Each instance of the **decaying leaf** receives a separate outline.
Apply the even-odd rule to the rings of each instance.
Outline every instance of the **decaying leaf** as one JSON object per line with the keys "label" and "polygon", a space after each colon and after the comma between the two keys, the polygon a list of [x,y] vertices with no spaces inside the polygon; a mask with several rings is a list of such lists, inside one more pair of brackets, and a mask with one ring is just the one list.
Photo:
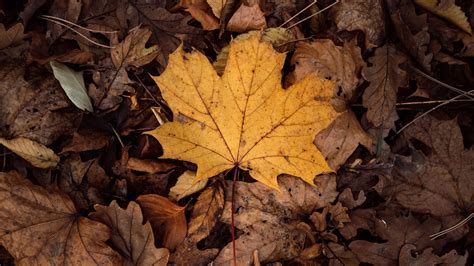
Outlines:
{"label": "decaying leaf", "polygon": [[[425,116],[406,129],[405,133],[408,139],[421,141],[432,150],[428,155],[414,151],[411,158],[399,157],[394,168],[394,181],[386,189],[384,193],[387,196],[395,197],[400,204],[416,212],[427,213],[442,219],[445,227],[450,227],[463,219],[465,214],[474,212],[474,182],[472,178],[474,171],[474,150],[464,148],[461,131],[455,120],[441,121],[429,116]],[[467,228],[463,227],[453,232],[453,238],[458,238],[467,233]]]}
{"label": "decaying leaf", "polygon": [[140,195],[137,199],[137,201],[140,205],[145,218],[149,221],[152,226],[155,235],[163,246],[173,251],[184,239],[187,232],[187,228],[185,214],[185,207],[182,207],[173,203],[166,198],[158,195],[150,194],[148,195]]}
{"label": "decaying leaf", "polygon": [[39,143],[28,139],[27,138],[19,137],[9,140],[0,137],[0,144],[11,150],[13,152],[26,160],[36,167],[43,168],[50,168],[55,167],[58,163],[60,159],[54,152],[54,151]]}
{"label": "decaying leaf", "polygon": [[472,33],[472,29],[468,21],[466,16],[459,6],[456,5],[454,0],[415,0],[415,3],[437,15],[442,17],[446,19],[454,24],[463,30],[471,34]]}
{"label": "decaying leaf", "polygon": [[0,23],[0,50],[8,47],[20,41],[26,37],[27,36],[23,33],[24,31],[24,27],[22,23],[18,22],[7,30],[4,25]]}
{"label": "decaying leaf", "polygon": [[147,42],[153,32],[145,28],[137,28],[132,30],[126,38],[120,43],[115,46],[111,51],[111,56],[113,63],[117,70],[124,68],[128,66],[140,67],[144,65],[149,63],[156,58],[159,53],[158,46],[154,45],[150,47],[145,47]]}
{"label": "decaying leaf", "polygon": [[66,196],[57,192],[50,192],[41,187],[32,184],[15,172],[0,173],[0,197],[2,201],[0,208],[0,244],[5,247],[16,260],[17,265],[70,265],[74,264],[89,265],[120,265],[123,259],[105,243],[110,238],[110,229],[103,224],[78,215],[71,200]]}
{"label": "decaying leaf", "polygon": [[115,200],[108,206],[103,206],[99,205],[95,206],[96,211],[88,215],[93,219],[102,223],[106,224],[109,228],[113,229],[110,241],[117,251],[118,250],[127,261],[126,263],[130,265],[150,265],[163,266],[167,265],[169,255],[169,251],[164,248],[156,248],[152,229],[150,223],[143,224],[143,216],[139,205],[133,201],[129,203],[126,209],[121,209]]}
{"label": "decaying leaf", "polygon": [[261,30],[266,28],[266,22],[264,14],[260,8],[258,4],[256,4],[249,6],[242,4],[233,15],[227,24],[227,30],[237,32],[246,32],[250,30]]}
{"label": "decaying leaf", "polygon": [[54,76],[60,83],[66,94],[73,104],[80,109],[86,111],[93,112],[92,104],[86,90],[82,72],[77,72],[71,69],[65,65],[51,60],[50,65],[53,71]]}
{"label": "decaying leaf", "polygon": [[[287,260],[297,257],[303,250],[305,235],[302,231],[296,229],[301,217],[308,216],[315,210],[326,206],[337,197],[335,175],[324,175],[315,179],[317,189],[294,177],[284,175],[280,177],[281,193],[260,183],[254,183],[236,182],[235,187],[235,207],[238,211],[234,214],[235,226],[244,232],[236,241],[237,265],[253,265],[253,252],[258,249],[258,257],[261,263],[265,263],[280,260]],[[231,219],[232,191],[232,184],[229,180],[226,187],[226,201],[222,221],[230,223]],[[232,250],[232,243],[228,243],[220,252],[214,263],[220,265],[232,262],[233,257]]]}
{"label": "decaying leaf", "polygon": [[176,185],[170,188],[169,197],[174,200],[178,201],[205,188],[206,184],[207,184],[208,180],[195,180],[196,173],[188,170],[183,173],[178,179]]}
{"label": "decaying leaf", "polygon": [[339,31],[345,30],[349,31],[360,30],[365,33],[365,43],[368,48],[376,47],[381,45],[385,36],[384,19],[384,14],[381,0],[345,0],[342,1],[331,9],[333,19],[335,22]]}
{"label": "decaying leaf", "polygon": [[200,180],[209,178],[236,166],[248,171],[253,178],[271,187],[278,189],[277,175],[285,173],[300,177],[311,185],[316,174],[331,171],[324,158],[312,143],[315,135],[338,116],[330,102],[332,96],[333,82],[320,79],[312,74],[286,90],[281,89],[281,70],[286,56],[275,51],[270,44],[261,42],[258,35],[244,40],[234,40],[231,45],[226,68],[222,78],[218,76],[212,65],[203,54],[198,52],[186,53],[180,48],[170,56],[170,64],[162,75],[154,78],[161,90],[165,99],[178,117],[175,122],[167,123],[152,131],[148,132],[160,141],[164,150],[164,157],[194,162],[198,165],[196,178]]}
{"label": "decaying leaf", "polygon": [[[301,42],[297,45],[295,52],[291,60],[291,64],[295,66],[295,70],[287,76],[287,83],[292,84],[301,80],[309,74],[314,73],[321,78],[328,78],[336,82],[337,85],[335,94],[342,97],[347,100],[351,100],[353,92],[360,82],[360,75],[362,67],[365,66],[360,53],[360,49],[353,43],[346,43],[345,46],[337,46],[329,39],[318,39],[309,43]],[[355,50],[355,55],[351,52]]]}
{"label": "decaying leaf", "polygon": [[396,116],[395,106],[397,97],[398,88],[405,85],[408,82],[406,72],[398,66],[407,59],[391,45],[386,45],[377,49],[374,56],[368,60],[372,65],[363,68],[362,75],[370,84],[363,94],[363,103],[364,107],[368,108],[367,114],[367,118],[375,127],[392,128],[394,122],[392,118]]}

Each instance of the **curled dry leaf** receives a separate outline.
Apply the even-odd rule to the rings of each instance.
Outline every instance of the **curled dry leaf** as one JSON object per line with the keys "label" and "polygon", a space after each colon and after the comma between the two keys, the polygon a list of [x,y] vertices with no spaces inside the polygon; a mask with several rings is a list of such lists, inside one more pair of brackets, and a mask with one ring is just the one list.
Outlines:
{"label": "curled dry leaf", "polygon": [[26,138],[20,137],[9,140],[0,137],[0,144],[6,147],[19,156],[23,158],[29,162],[34,166],[40,168],[50,168],[55,167],[58,163],[60,159],[54,152],[54,151],[39,143]]}
{"label": "curled dry leaf", "polygon": [[143,224],[143,216],[139,205],[133,201],[129,203],[126,209],[121,209],[115,200],[108,206],[103,206],[99,205],[95,206],[96,211],[88,215],[93,219],[109,226],[112,230],[112,234],[110,240],[111,245],[120,252],[123,257],[127,260],[126,264],[131,265],[147,265],[164,266],[168,264],[169,252],[166,248],[156,248],[153,234],[151,226],[149,222]]}
{"label": "curled dry leaf", "polygon": [[183,173],[178,179],[177,183],[171,189],[170,187],[169,196],[170,198],[176,201],[178,201],[205,188],[206,184],[207,184],[208,180],[195,180],[196,173],[188,170]]}
{"label": "curled dry leaf", "polygon": [[359,144],[364,146],[371,151],[372,147],[372,139],[362,128],[355,115],[351,110],[348,110],[343,113],[325,129],[320,132],[316,137],[315,142],[316,145],[321,151],[332,168],[337,170],[350,157]]}
{"label": "curled dry leaf", "polygon": [[[333,83],[311,75],[286,90],[281,89],[281,70],[286,56],[275,51],[270,44],[260,41],[260,36],[254,36],[243,40],[234,40],[231,44],[228,60],[223,77],[219,77],[211,64],[204,55],[198,52],[186,53],[180,48],[170,56],[170,64],[162,75],[154,78],[162,91],[163,96],[174,112],[182,118],[171,123],[167,123],[148,133],[159,140],[164,150],[164,157],[194,162],[198,166],[196,178],[200,180],[209,178],[236,166],[248,171],[253,178],[278,190],[277,175],[285,173],[300,177],[311,185],[316,174],[332,171],[322,155],[312,143],[316,134],[338,116],[331,103]],[[308,117],[307,113],[315,114]]]}
{"label": "curled dry leaf", "polygon": [[176,7],[181,7],[186,9],[196,20],[200,22],[204,30],[212,30],[219,29],[219,21],[212,13],[212,9],[205,0],[180,0]]}
{"label": "curled dry leaf", "polygon": [[114,65],[117,70],[124,68],[128,66],[140,67],[144,65],[149,63],[156,58],[159,53],[158,46],[154,45],[150,47],[145,47],[147,42],[150,37],[152,33],[149,29],[143,28],[134,28],[129,34],[123,41],[115,46],[111,51],[111,57]]}
{"label": "curled dry leaf", "polygon": [[249,6],[242,4],[233,15],[227,24],[227,30],[237,32],[246,32],[250,30],[261,30],[267,27],[264,13],[263,13],[258,4],[254,4]]}
{"label": "curled dry leaf", "polygon": [[175,204],[164,197],[157,195],[149,194],[147,195],[141,195],[137,198],[137,202],[140,204],[143,213],[145,217],[151,224],[156,237],[158,238],[160,244],[173,251],[177,246],[183,242],[187,232],[187,228],[185,214],[185,208]]}
{"label": "curled dry leaf", "polygon": [[[236,252],[238,265],[251,265],[253,261],[253,252],[258,249],[258,257],[261,263],[296,258],[302,251],[304,244],[305,234],[296,227],[300,221],[301,217],[308,216],[317,209],[327,206],[331,202],[337,197],[335,175],[324,175],[315,179],[317,189],[294,177],[282,175],[279,179],[281,187],[281,193],[259,183],[236,182],[235,187],[235,209],[239,211],[234,214],[236,227],[244,232],[236,241]],[[226,201],[222,221],[230,223],[231,219],[232,191],[232,183],[228,181],[226,189]],[[219,265],[231,262],[233,258],[232,251],[232,242],[222,249],[214,262]]]}
{"label": "curled dry leaf", "polygon": [[363,95],[363,106],[369,109],[366,116],[368,121],[376,127],[381,127],[385,129],[393,128],[393,117],[397,117],[395,107],[397,96],[398,88],[405,85],[408,82],[406,72],[399,67],[407,59],[391,45],[386,45],[377,49],[374,56],[369,59],[372,66],[363,67],[362,75],[370,84],[365,91]]}
{"label": "curled dry leaf", "polygon": [[[463,219],[465,214],[474,212],[474,182],[472,178],[474,171],[474,149],[464,149],[463,138],[456,120],[444,121],[437,120],[430,116],[425,116],[404,131],[408,139],[421,141],[430,148],[431,152],[427,155],[415,150],[410,158],[398,157],[393,172],[394,182],[385,188],[384,195],[396,198],[401,205],[416,212],[427,213],[442,219],[445,227],[450,227]],[[450,233],[453,238],[459,238],[469,230],[465,227]]]}
{"label": "curled dry leaf", "polygon": [[7,30],[4,25],[0,23],[0,50],[8,47],[24,39],[27,36],[23,33],[24,31],[24,27],[22,23],[18,22]]}
{"label": "curled dry leaf", "polygon": [[451,22],[463,30],[472,35],[472,29],[466,16],[459,6],[456,5],[454,0],[415,0],[415,3],[424,8],[439,16],[444,18]]}
{"label": "curled dry leaf", "polygon": [[163,162],[151,159],[147,159],[129,158],[127,162],[127,168],[131,170],[139,171],[153,174],[161,172],[166,172],[172,169],[176,168],[176,165],[171,163]]}
{"label": "curled dry leaf", "polygon": [[0,242],[16,260],[17,265],[66,265],[70,264],[83,265],[118,265],[122,263],[122,258],[105,243],[110,237],[110,229],[103,224],[78,215],[71,200],[66,196],[55,191],[51,192],[34,185],[14,172],[0,173],[0,197],[2,201],[0,208]]}
{"label": "curled dry leaf", "polygon": [[331,9],[332,17],[336,24],[339,31],[345,30],[349,31],[360,30],[365,33],[365,43],[367,48],[377,47],[381,45],[385,37],[384,14],[381,0],[343,0]]}
{"label": "curled dry leaf", "polygon": [[318,39],[309,43],[305,42],[299,42],[297,46],[294,54],[291,60],[291,64],[295,66],[295,70],[287,76],[287,83],[292,84],[301,80],[309,74],[314,73],[321,78],[328,78],[336,82],[335,95],[341,96],[349,102],[352,98],[353,93],[360,81],[360,72],[365,63],[362,59],[359,46],[358,48],[352,41],[347,43],[343,46],[337,46],[329,39]]}

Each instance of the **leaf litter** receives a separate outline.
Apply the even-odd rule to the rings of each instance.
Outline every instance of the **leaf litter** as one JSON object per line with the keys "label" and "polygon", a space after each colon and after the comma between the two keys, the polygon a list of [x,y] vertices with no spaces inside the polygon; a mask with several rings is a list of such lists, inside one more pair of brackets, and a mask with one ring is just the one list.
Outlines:
{"label": "leaf litter", "polygon": [[[471,2],[414,0],[366,1],[144,1],[74,1],[66,3],[54,0],[2,6],[0,53],[0,198],[0,264],[24,264],[186,265],[229,264],[356,265],[469,265],[473,264],[472,148],[474,143],[472,119],[473,50],[472,32],[474,7]],[[66,70],[57,81],[50,64]]]}

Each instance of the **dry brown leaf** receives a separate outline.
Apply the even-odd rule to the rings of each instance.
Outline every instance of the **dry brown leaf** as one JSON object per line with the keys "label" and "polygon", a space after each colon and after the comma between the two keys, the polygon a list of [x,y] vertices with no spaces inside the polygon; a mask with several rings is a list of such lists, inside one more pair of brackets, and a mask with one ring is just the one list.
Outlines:
{"label": "dry brown leaf", "polygon": [[0,50],[8,47],[24,39],[27,35],[24,34],[24,27],[22,23],[18,22],[7,30],[4,25],[0,23]]}
{"label": "dry brown leaf", "polygon": [[144,65],[149,63],[156,58],[159,52],[157,44],[150,47],[145,47],[147,42],[153,32],[145,28],[134,28],[129,34],[122,42],[116,45],[111,51],[111,57],[114,65],[117,70],[124,68],[128,66],[140,67]]}
{"label": "dry brown leaf", "polygon": [[359,84],[360,80],[360,72],[365,63],[362,59],[360,49],[352,42],[345,43],[345,46],[337,46],[329,39],[318,39],[309,43],[303,42],[298,43],[294,54],[291,60],[291,64],[295,66],[295,70],[287,76],[287,83],[293,84],[307,76],[308,74],[313,73],[322,78],[328,78],[336,82],[335,95],[342,97],[348,101],[352,99],[353,92]]}
{"label": "dry brown leaf", "polygon": [[[474,183],[473,179],[474,149],[464,149],[463,138],[456,120],[442,121],[426,115],[404,131],[408,139],[420,141],[432,150],[427,156],[419,151],[413,151],[412,157],[398,157],[393,173],[394,177],[393,183],[388,186],[384,192],[386,196],[394,197],[403,206],[417,212],[428,213],[441,219],[445,227],[450,227],[463,219],[465,214],[474,212]],[[466,226],[449,234],[453,238],[459,238],[469,230]]]}
{"label": "dry brown leaf", "polygon": [[[239,211],[234,214],[236,228],[245,232],[236,241],[237,265],[251,265],[253,261],[253,252],[258,249],[260,263],[296,258],[302,251],[304,244],[305,234],[296,228],[302,217],[308,216],[317,209],[325,207],[337,197],[335,175],[325,175],[315,178],[316,188],[310,186],[297,178],[283,175],[279,179],[281,187],[281,193],[259,183],[236,182],[235,187],[235,209]],[[232,182],[228,181],[226,189],[226,200],[222,221],[230,223],[231,219],[232,189]],[[219,265],[232,262],[232,243],[228,243],[220,252],[214,262]]]}
{"label": "dry brown leaf", "polygon": [[366,117],[369,122],[375,127],[382,127],[386,130],[394,127],[394,122],[393,117],[397,117],[395,107],[397,96],[398,88],[404,86],[408,82],[406,72],[401,69],[399,65],[405,62],[406,58],[391,45],[386,45],[377,49],[374,56],[368,60],[373,65],[363,68],[362,75],[370,84],[365,91],[363,95],[363,105],[368,109]]}
{"label": "dry brown leaf", "polygon": [[33,166],[41,168],[50,168],[55,167],[58,163],[60,159],[54,152],[54,151],[39,143],[26,138],[20,137],[9,140],[0,137],[0,145],[2,145],[9,149],[16,154],[31,163]]}
{"label": "dry brown leaf", "polygon": [[2,201],[0,208],[0,244],[5,247],[16,260],[16,264],[21,265],[120,265],[123,259],[105,243],[110,237],[110,229],[105,225],[78,215],[71,200],[66,196],[54,191],[50,192],[41,187],[34,185],[14,172],[4,173],[0,172],[0,197]]}
{"label": "dry brown leaf", "polygon": [[172,169],[176,168],[176,165],[171,163],[163,162],[151,159],[147,159],[129,158],[127,164],[127,168],[131,170],[139,171],[153,174],[156,173],[162,172],[166,172]]}
{"label": "dry brown leaf", "polygon": [[360,30],[365,33],[365,43],[367,48],[377,47],[381,45],[385,37],[385,29],[383,8],[381,0],[341,0],[339,4],[335,5],[331,10],[332,18],[335,22],[339,31],[345,30],[349,31]]}
{"label": "dry brown leaf", "polygon": [[81,152],[93,150],[97,150],[101,149],[106,146],[109,142],[110,136],[104,132],[97,129],[81,129],[75,132],[74,131],[71,141],[64,146],[60,154],[68,152]]}
{"label": "dry brown leaf", "polygon": [[149,194],[147,195],[140,195],[137,199],[137,201],[140,205],[145,218],[149,221],[153,228],[155,235],[159,241],[159,243],[170,250],[174,250],[184,239],[186,237],[187,229],[185,214],[185,207],[182,207],[173,203],[166,198],[158,195]]}
{"label": "dry brown leaf", "polygon": [[173,200],[178,201],[205,188],[206,184],[207,184],[208,180],[195,180],[196,173],[188,170],[183,173],[178,179],[177,183],[170,189],[169,193],[169,197]]}
{"label": "dry brown leaf", "polygon": [[249,6],[242,4],[233,15],[229,21],[226,28],[228,31],[241,32],[246,32],[252,30],[261,30],[267,28],[266,23],[265,16],[258,4],[256,4]]}
{"label": "dry brown leaf", "polygon": [[348,110],[343,113],[325,129],[320,132],[316,137],[315,142],[316,146],[321,150],[329,164],[333,169],[339,169],[340,166],[344,164],[358,146],[360,144],[371,150],[372,148],[372,139],[362,128],[355,115],[351,110]]}
{"label": "dry brown leaf", "polygon": [[333,82],[311,75],[286,90],[281,89],[281,70],[286,56],[274,50],[270,44],[261,41],[259,36],[253,36],[246,39],[232,41],[226,68],[223,76],[219,77],[206,56],[198,52],[186,53],[180,48],[170,56],[170,63],[164,73],[154,79],[160,88],[164,98],[178,117],[173,122],[164,124],[148,133],[158,139],[163,147],[164,153],[163,157],[193,162],[197,164],[196,180],[207,179],[237,166],[244,170],[248,170],[251,177],[273,188],[278,189],[277,175],[285,173],[297,176],[312,184],[315,175],[332,171],[320,152],[313,144],[314,136],[339,115],[331,105]]}
{"label": "dry brown leaf", "polygon": [[217,18],[220,18],[222,10],[225,5],[227,1],[228,0],[207,0],[207,2],[211,8],[212,10],[212,11]]}
{"label": "dry brown leaf", "polygon": [[415,11],[415,7],[411,0],[387,0],[387,7],[393,24],[398,37],[407,50],[426,71],[431,71],[431,63],[433,56],[429,49],[430,39],[430,35],[428,32],[427,14],[417,15]]}
{"label": "dry brown leaf", "polygon": [[437,15],[442,17],[446,19],[465,31],[470,34],[472,34],[472,29],[467,18],[465,14],[460,7],[455,4],[455,0],[415,0],[414,2],[424,8],[432,12]]}
{"label": "dry brown leaf", "polygon": [[181,7],[186,9],[196,20],[200,22],[204,30],[212,30],[219,29],[219,20],[212,13],[212,9],[205,0],[180,0],[176,7]]}
{"label": "dry brown leaf", "polygon": [[112,230],[112,234],[110,240],[111,245],[122,254],[123,257],[127,260],[126,264],[133,265],[147,265],[164,266],[168,264],[169,252],[166,248],[156,248],[152,229],[150,223],[143,224],[143,216],[139,205],[133,201],[129,203],[126,209],[121,209],[115,200],[108,206],[103,206],[99,205],[95,206],[96,211],[88,215],[93,219],[109,226]]}

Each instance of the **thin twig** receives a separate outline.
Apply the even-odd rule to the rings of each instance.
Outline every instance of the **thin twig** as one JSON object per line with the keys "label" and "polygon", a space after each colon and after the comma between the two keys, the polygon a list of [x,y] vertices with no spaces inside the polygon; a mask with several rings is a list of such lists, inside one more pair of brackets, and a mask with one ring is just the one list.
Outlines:
{"label": "thin twig", "polygon": [[[457,93],[462,94],[466,91],[464,91],[462,90],[450,85],[443,82],[435,78],[434,78],[427,74],[415,67],[411,66],[409,67],[419,74],[424,77],[431,81],[432,81],[440,85]],[[469,96],[471,95],[467,95],[465,96],[471,99],[474,99],[474,97]]]}
{"label": "thin twig", "polygon": [[104,48],[111,49],[115,48],[116,47],[104,45],[94,41],[90,39],[75,29],[68,25],[59,21],[44,17],[42,17],[42,19],[58,24],[67,28],[76,33],[88,41],[96,45]]}
{"label": "thin twig", "polygon": [[464,93],[450,99],[444,102],[439,104],[417,117],[413,120],[404,126],[399,130],[395,133],[398,135],[399,134],[408,127],[414,123],[418,120],[435,110],[442,106],[446,105],[464,96],[469,95],[474,95],[474,90],[470,90],[470,91]]}
{"label": "thin twig", "polygon": [[236,253],[235,234],[235,221],[234,217],[235,213],[235,188],[239,170],[238,166],[235,166],[233,175],[232,190],[232,202],[231,207],[232,205],[231,212],[232,210],[231,219],[231,224],[232,240],[233,258],[234,266],[237,266]]}
{"label": "thin twig", "polygon": [[106,33],[104,34],[111,33],[115,33],[119,32],[115,30],[113,31],[96,30],[87,28],[72,22],[58,17],[46,15],[40,15],[39,17],[44,19],[48,18],[54,20],[60,21],[70,25],[72,27],[76,27],[84,30],[89,32],[100,33]]}
{"label": "thin twig", "polygon": [[279,27],[282,27],[295,18],[306,10],[312,6],[317,3],[317,0],[314,0],[314,1],[301,10],[293,16],[280,25]]}
{"label": "thin twig", "polygon": [[434,240],[444,235],[457,229],[462,226],[468,222],[473,218],[474,218],[474,212],[467,217],[458,223],[452,226],[451,227],[437,233],[433,234],[429,236],[431,240]]}
{"label": "thin twig", "polygon": [[341,1],[339,0],[335,0],[337,1],[333,3],[317,12],[311,15],[288,27],[287,29],[290,29],[315,16],[327,10],[333,6],[339,3]]}

